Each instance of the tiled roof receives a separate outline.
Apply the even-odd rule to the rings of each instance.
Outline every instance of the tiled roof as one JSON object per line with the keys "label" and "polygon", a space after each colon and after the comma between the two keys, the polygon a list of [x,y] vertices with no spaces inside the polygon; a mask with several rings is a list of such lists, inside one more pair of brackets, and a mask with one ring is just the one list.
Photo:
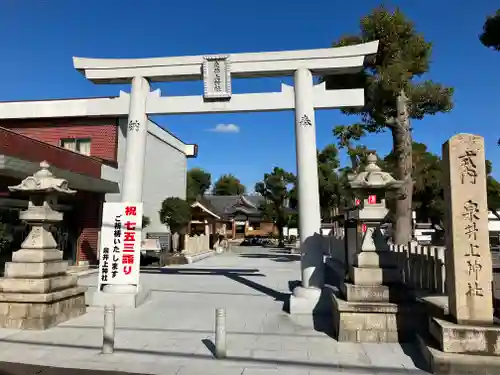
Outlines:
{"label": "tiled roof", "polygon": [[237,212],[242,212],[248,215],[261,215],[259,208],[260,204],[264,202],[264,197],[257,195],[248,195],[242,196],[238,195],[226,196],[207,195],[203,197],[203,201],[208,201],[215,211],[215,212],[221,216],[231,216]]}

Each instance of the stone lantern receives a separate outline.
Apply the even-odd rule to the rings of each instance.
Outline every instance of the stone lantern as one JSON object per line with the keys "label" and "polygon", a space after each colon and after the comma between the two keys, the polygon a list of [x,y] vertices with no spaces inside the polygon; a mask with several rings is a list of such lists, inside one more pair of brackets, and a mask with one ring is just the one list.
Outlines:
{"label": "stone lantern", "polygon": [[69,189],[67,181],[53,176],[49,169],[49,164],[45,161],[40,164],[41,169],[32,176],[25,178],[19,185],[9,187],[10,191],[26,195],[29,199],[28,208],[20,213],[20,219],[26,222],[31,229],[27,237],[21,245],[21,249],[13,253],[11,262],[6,263],[5,270],[5,277],[0,280],[0,327],[24,329],[45,329],[77,316],[84,314],[86,310],[85,297],[86,288],[77,286],[77,276],[67,274],[68,262],[62,260],[63,256],[62,251],[58,250],[56,242],[49,228],[63,219],[63,214],[54,209],[58,196],[73,195],[76,191]]}
{"label": "stone lantern", "polygon": [[[385,172],[376,164],[377,158],[375,154],[370,154],[367,159],[368,163],[364,170],[358,174],[350,178],[350,187],[362,197],[372,194],[380,198],[378,202],[370,202],[364,197],[362,207],[359,212],[359,220],[365,224],[366,230],[363,236],[361,247],[355,257],[354,266],[349,272],[354,284],[361,285],[373,285],[386,284],[400,281],[400,272],[397,266],[396,255],[388,252],[388,246],[380,227],[388,212],[385,203],[385,192],[400,188],[404,182],[394,179],[389,173]],[[377,267],[378,271],[374,271],[373,267]]]}
{"label": "stone lantern", "polygon": [[349,264],[349,281],[343,280],[340,284],[340,291],[332,294],[333,311],[337,340],[342,341],[367,342],[387,342],[412,341],[415,336],[415,331],[419,317],[418,308],[411,298],[411,294],[402,283],[401,272],[398,262],[398,255],[390,250],[382,233],[380,227],[388,212],[385,206],[385,193],[389,190],[399,188],[404,182],[395,180],[389,173],[383,171],[376,165],[377,159],[375,155],[368,155],[368,164],[362,172],[350,178],[350,186],[362,196],[366,197],[370,194],[378,194],[380,202],[374,202],[364,198],[364,203],[359,212],[359,220],[366,225],[361,244],[354,257],[352,268]]}

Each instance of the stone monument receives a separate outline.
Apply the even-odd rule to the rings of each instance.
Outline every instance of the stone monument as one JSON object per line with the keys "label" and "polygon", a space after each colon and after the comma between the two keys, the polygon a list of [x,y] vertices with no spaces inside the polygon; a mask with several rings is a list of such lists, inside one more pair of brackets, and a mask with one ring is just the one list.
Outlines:
{"label": "stone monument", "polygon": [[45,329],[70,319],[86,313],[85,295],[86,287],[77,286],[77,276],[67,274],[68,262],[62,260],[62,251],[57,250],[57,244],[50,231],[50,227],[63,219],[63,214],[57,211],[53,207],[57,202],[57,197],[61,195],[70,195],[77,192],[69,189],[67,181],[63,179],[55,178],[49,170],[49,164],[45,161],[40,164],[41,170],[23,180],[19,185],[10,187],[10,191],[28,195],[29,199],[28,208],[20,213],[20,219],[26,222],[32,228],[20,249],[12,254],[12,262],[5,263],[5,277],[0,279],[0,327],[22,329]]}
{"label": "stone monument", "polygon": [[388,211],[385,205],[384,195],[388,190],[397,189],[402,185],[402,181],[395,180],[390,174],[385,172],[376,164],[378,158],[372,153],[368,158],[368,164],[363,172],[351,177],[350,182],[351,187],[360,196],[377,193],[379,201],[374,203],[365,198],[363,206],[359,212],[359,220],[365,224],[366,229],[362,237],[361,247],[354,256],[352,266],[347,263],[349,277],[347,281],[342,282],[339,291],[332,294],[335,330],[339,341],[370,342],[387,342],[410,341],[414,339],[414,330],[416,326],[415,304],[409,292],[402,283],[402,275],[396,253],[390,251],[381,231],[380,226]]}
{"label": "stone monument", "polygon": [[419,335],[420,343],[434,373],[466,374],[500,374],[500,326],[493,316],[492,285],[492,262],[489,244],[485,154],[483,137],[470,134],[457,134],[443,145],[443,158],[445,205],[446,261],[449,314],[443,318],[431,317],[429,323],[430,336]]}

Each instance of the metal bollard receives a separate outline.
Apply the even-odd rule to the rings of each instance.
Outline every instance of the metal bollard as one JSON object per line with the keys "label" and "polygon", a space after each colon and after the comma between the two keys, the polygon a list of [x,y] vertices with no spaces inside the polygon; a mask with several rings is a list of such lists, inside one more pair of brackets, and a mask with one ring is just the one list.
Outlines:
{"label": "metal bollard", "polygon": [[226,357],[226,314],[225,309],[221,308],[216,309],[215,324],[215,354],[216,358],[221,359]]}
{"label": "metal bollard", "polygon": [[102,354],[111,354],[114,352],[115,330],[115,305],[106,305],[104,308],[104,318],[103,335]]}

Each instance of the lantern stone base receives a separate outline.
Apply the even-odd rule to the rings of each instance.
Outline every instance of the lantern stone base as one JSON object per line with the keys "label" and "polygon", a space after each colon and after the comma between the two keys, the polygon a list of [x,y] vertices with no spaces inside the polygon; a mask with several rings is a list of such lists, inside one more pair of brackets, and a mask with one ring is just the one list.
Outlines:
{"label": "lantern stone base", "polygon": [[500,326],[496,324],[486,325],[472,325],[456,324],[446,320],[432,317],[429,323],[429,331],[431,335],[437,343],[440,350],[449,353],[459,353],[477,355],[491,355],[500,356]]}
{"label": "lantern stone base", "polygon": [[433,374],[442,375],[496,375],[500,374],[500,356],[488,355],[473,355],[469,354],[444,352],[439,349],[439,344],[431,337],[418,334],[417,337],[417,343],[428,367],[426,370]]}
{"label": "lantern stone base", "polygon": [[[35,330],[44,330],[60,323],[79,316],[85,314],[86,310],[85,297],[86,287],[75,286],[73,287],[48,293],[10,293],[6,292],[0,293],[0,327],[5,328]],[[20,279],[19,282],[26,283],[26,280]]]}
{"label": "lantern stone base", "polygon": [[62,252],[54,248],[31,249],[25,248],[13,253],[12,262],[7,262],[5,266],[5,277],[0,279],[0,327],[5,328],[43,330],[65,321],[82,315],[86,312],[85,295],[87,288],[77,285],[78,276],[67,274],[68,263],[62,259]]}
{"label": "lantern stone base", "polygon": [[339,291],[331,293],[334,328],[335,337],[338,341],[359,342],[414,342],[415,333],[424,323],[424,310],[421,305],[408,299],[403,293],[403,287],[378,285],[372,286],[360,286],[347,283],[340,288],[346,291],[345,296],[355,300],[347,300]]}
{"label": "lantern stone base", "polygon": [[340,285],[340,290],[346,301],[353,301],[362,302],[366,301],[373,302],[395,302],[393,303],[408,301],[412,300],[412,295],[407,288],[401,284],[383,285],[358,285],[346,282],[342,282]]}
{"label": "lantern stone base", "polygon": [[426,361],[430,371],[435,374],[465,374],[496,375],[500,373],[500,326],[496,320],[494,324],[486,325],[471,325],[457,324],[446,319],[430,317],[428,334],[418,334],[417,338],[419,347]]}

